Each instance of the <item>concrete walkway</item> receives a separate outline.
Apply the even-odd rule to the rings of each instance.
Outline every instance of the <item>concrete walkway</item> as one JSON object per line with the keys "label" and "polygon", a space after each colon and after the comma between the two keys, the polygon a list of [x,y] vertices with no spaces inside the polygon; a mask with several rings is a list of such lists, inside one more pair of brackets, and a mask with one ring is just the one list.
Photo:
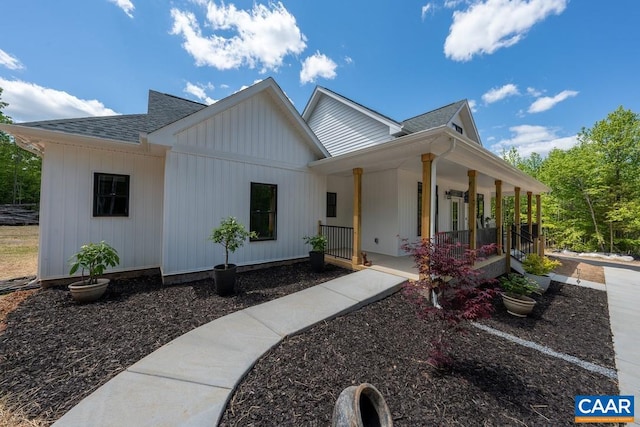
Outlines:
{"label": "concrete walkway", "polygon": [[391,294],[398,290],[406,278],[368,269],[341,277],[287,296],[242,310],[215,320],[175,339],[122,372],[79,403],[53,425],[57,427],[76,426],[140,426],[216,426],[234,389],[259,358],[286,337],[300,332],[320,322],[357,309]]}
{"label": "concrete walkway", "polygon": [[[635,395],[635,425],[640,425],[640,279],[640,272],[624,268],[604,267],[609,312],[615,355],[620,395]],[[588,333],[588,329],[584,332]]]}

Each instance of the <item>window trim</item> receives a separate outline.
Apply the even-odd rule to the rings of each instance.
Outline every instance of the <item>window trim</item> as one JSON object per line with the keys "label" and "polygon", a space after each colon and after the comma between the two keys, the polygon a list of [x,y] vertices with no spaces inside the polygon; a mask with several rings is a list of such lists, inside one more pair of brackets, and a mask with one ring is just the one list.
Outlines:
{"label": "window trim", "polygon": [[[93,172],[93,206],[92,213],[94,218],[126,217],[130,217],[130,200],[131,196],[130,175],[126,174],[120,174],[101,172]],[[116,177],[125,179],[126,189],[126,194],[111,193],[110,195],[104,194],[99,194],[99,183],[101,177],[109,177],[113,178]],[[125,198],[125,211],[122,213],[113,213],[99,212],[98,208],[99,204],[98,201],[100,197],[105,198],[110,198],[114,199],[121,198]]]}
{"label": "window trim", "polygon": [[[250,242],[266,241],[277,240],[277,203],[278,185],[274,184],[255,182],[250,182],[250,195],[249,206],[250,210],[249,229],[258,233],[258,238],[250,238]],[[269,187],[273,189],[273,200],[272,202],[273,206],[272,210],[267,211],[268,214],[273,216],[273,236],[263,237],[254,229],[253,218],[255,213],[263,214],[264,212],[258,210],[254,212],[252,204],[252,199],[254,186],[259,186],[257,185]]]}

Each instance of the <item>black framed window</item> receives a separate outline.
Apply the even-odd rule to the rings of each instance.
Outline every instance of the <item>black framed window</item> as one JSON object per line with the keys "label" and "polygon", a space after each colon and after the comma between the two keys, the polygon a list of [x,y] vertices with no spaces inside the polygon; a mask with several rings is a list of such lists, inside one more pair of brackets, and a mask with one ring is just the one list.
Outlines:
{"label": "black framed window", "polygon": [[454,123],[452,123],[452,126],[458,133],[463,134],[463,128],[460,126]]}
{"label": "black framed window", "polygon": [[337,217],[337,193],[333,192],[327,192],[326,207],[326,216],[329,217],[333,218]]}
{"label": "black framed window", "polygon": [[256,232],[259,237],[250,239],[251,241],[268,240],[275,240],[277,236],[277,185],[272,184],[256,183],[251,182],[250,217],[250,230]]}
{"label": "black framed window", "polygon": [[93,217],[129,217],[129,199],[130,179],[130,175],[124,175],[101,173],[94,173],[93,211]]}

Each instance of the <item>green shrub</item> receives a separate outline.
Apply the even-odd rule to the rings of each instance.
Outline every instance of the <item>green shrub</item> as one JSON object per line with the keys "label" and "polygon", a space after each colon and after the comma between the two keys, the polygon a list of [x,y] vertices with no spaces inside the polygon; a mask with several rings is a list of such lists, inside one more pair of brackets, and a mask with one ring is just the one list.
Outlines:
{"label": "green shrub", "polygon": [[562,265],[558,260],[552,260],[545,256],[542,257],[536,254],[528,254],[522,263],[525,271],[530,274],[537,275],[543,275],[547,274],[556,268]]}

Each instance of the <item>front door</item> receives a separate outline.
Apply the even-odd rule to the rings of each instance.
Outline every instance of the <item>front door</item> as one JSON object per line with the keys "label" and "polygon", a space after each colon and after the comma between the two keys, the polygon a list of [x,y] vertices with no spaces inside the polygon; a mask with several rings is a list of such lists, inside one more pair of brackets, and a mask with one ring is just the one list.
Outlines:
{"label": "front door", "polygon": [[461,203],[460,199],[451,199],[451,226],[450,231],[456,231],[460,230],[460,217],[461,219],[460,210]]}

